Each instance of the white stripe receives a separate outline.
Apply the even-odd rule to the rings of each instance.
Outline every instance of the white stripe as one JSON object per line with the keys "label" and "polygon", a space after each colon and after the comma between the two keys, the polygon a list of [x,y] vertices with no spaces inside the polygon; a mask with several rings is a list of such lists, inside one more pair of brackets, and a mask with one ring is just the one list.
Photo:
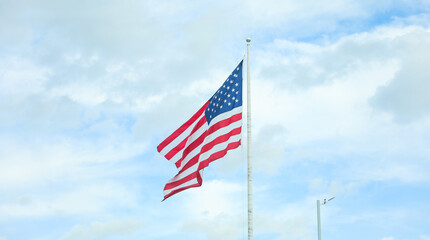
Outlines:
{"label": "white stripe", "polygon": [[[166,155],[169,152],[184,140],[191,132],[195,125],[199,122],[202,117],[205,117],[204,112],[198,117],[198,119],[190,125],[187,129],[171,142],[163,148],[164,149],[160,152],[162,155]],[[210,125],[213,125],[218,122],[230,117],[234,115],[242,112],[242,107],[237,107],[229,111],[219,115],[213,119],[212,120]],[[170,161],[175,163],[182,157],[182,151],[180,151],[181,154],[177,153],[177,154],[181,155],[179,157],[177,156],[173,157]],[[173,158],[175,158],[175,161],[173,161]],[[187,145],[186,143],[185,148]]]}
{"label": "white stripe", "polygon": [[[200,145],[190,152],[188,154],[182,161],[180,167],[178,167],[179,172],[184,166],[185,166],[188,161],[200,153],[202,146],[209,142],[213,141],[215,138],[221,135],[225,134],[229,132],[233,129],[240,127],[242,125],[242,121],[240,120],[230,124],[225,127],[219,129],[206,137],[202,143]],[[189,138],[186,145],[188,146],[190,144],[196,139],[199,137],[207,130],[208,126],[209,125],[205,124]],[[224,113],[219,116],[223,115],[225,118],[229,118],[235,114],[230,114]],[[181,150],[181,155],[175,162],[179,160],[182,156],[182,152]],[[217,120],[220,121],[220,118]]]}
{"label": "white stripe", "polygon": [[201,154],[199,162],[206,160],[214,153],[221,151],[226,149],[228,144],[239,141],[241,138],[241,134],[237,134],[239,135],[234,135],[230,137],[228,141],[215,145],[213,148],[206,152]]}
{"label": "white stripe", "polygon": [[197,164],[195,164],[190,167],[183,172],[177,175],[168,181],[168,183],[176,182],[177,181],[191,174],[192,173],[197,171],[198,169],[198,161]]}
{"label": "white stripe", "polygon": [[197,155],[199,154],[203,145],[204,144],[201,144],[199,145],[186,156],[185,157],[182,161],[180,167],[178,167],[178,171],[181,171],[188,162]]}
{"label": "white stripe", "polygon": [[[199,156],[199,161],[183,172],[170,179],[167,184],[171,184],[184,178],[197,171],[199,164],[202,160],[206,160],[214,153],[225,150],[230,143],[239,141],[241,138],[241,133],[236,135],[232,136],[226,141],[214,146],[208,151]],[[206,137],[202,143],[193,150],[182,160],[181,165],[178,169],[180,171],[185,166],[188,161],[200,153],[202,147],[208,143],[209,143],[219,136],[227,133],[236,128],[241,127],[243,120],[239,120],[219,129]],[[182,156],[184,149],[199,137],[211,126],[236,114],[242,113],[242,107],[238,107],[230,111],[219,115],[212,120],[209,127],[206,123],[190,136],[187,141],[184,148],[175,155],[170,161],[177,162]],[[190,134],[191,131],[196,124],[201,118],[200,116],[191,126],[162,150],[169,149],[165,154],[166,154],[188,136],[183,134],[185,133]],[[197,178],[192,179],[173,188],[163,192],[165,196],[178,189],[193,185],[198,183]],[[202,117],[206,117],[202,113]],[[175,146],[172,142],[176,142]],[[178,140],[180,137],[182,140]]]}
{"label": "white stripe", "polygon": [[[221,135],[225,134],[236,128],[240,127],[242,121],[240,120],[238,121],[233,123],[225,127],[220,129],[206,137],[202,144],[201,144],[188,154],[182,161],[180,167],[178,167],[178,171],[181,171],[183,168],[188,162],[190,160],[197,155],[200,154],[202,147],[208,143],[212,141],[217,137]],[[193,172],[197,171],[198,165],[201,159],[205,159],[200,156],[198,162],[180,174],[176,176],[169,181],[169,183],[172,182],[180,180],[182,178],[187,176]],[[241,138],[241,134],[238,134],[236,138],[232,138],[237,140],[231,142],[230,138],[225,146],[226,147],[228,143],[237,141]],[[190,136],[189,141],[188,139],[187,145],[189,144],[191,140],[193,141],[201,135],[195,137],[193,133],[193,136]],[[208,158],[212,152],[214,151],[210,150],[206,153],[206,156],[209,152]],[[206,126],[207,128],[207,124],[205,124],[201,127]],[[223,143],[219,144],[217,145],[223,145],[221,144]],[[223,115],[225,114],[220,114]]]}
{"label": "white stripe", "polygon": [[[203,134],[207,131],[207,127],[208,127],[207,123],[206,123],[202,125],[200,129],[191,135],[188,140],[186,146],[182,152],[191,144]],[[180,166],[178,167],[178,171],[179,171],[184,167],[186,163],[200,152],[202,145],[203,144],[199,144],[199,145],[185,156],[184,157],[182,161]],[[182,158],[182,154],[181,152],[181,156]]]}
{"label": "white stripe", "polygon": [[[179,180],[185,177],[198,170],[198,166],[199,164],[202,160],[206,160],[210,155],[214,153],[225,149],[229,143],[239,141],[241,138],[241,134],[236,134],[238,135],[231,136],[229,140],[225,142],[215,145],[213,148],[206,152],[200,155],[199,160],[198,162],[187,169],[183,172],[177,175],[168,181],[168,183],[171,183]],[[199,149],[192,155],[193,156],[188,159],[190,159],[200,153],[201,148],[205,145],[203,144],[202,144],[195,150]],[[185,160],[184,159],[181,169],[183,168]],[[190,156],[191,154],[187,155]]]}
{"label": "white stripe", "polygon": [[203,144],[204,144],[208,143],[212,141],[216,138],[229,132],[234,129],[238,128],[242,126],[242,121],[240,120],[235,122],[234,122],[222,128],[221,128],[207,136]]}
{"label": "white stripe", "polygon": [[183,187],[190,186],[194,184],[198,183],[197,178],[194,178],[189,181],[175,187],[171,189],[165,190],[164,191],[164,196],[168,195],[169,194],[173,191],[175,191],[175,190]]}
{"label": "white stripe", "polygon": [[160,153],[163,155],[165,155],[178,145],[187,137],[188,137],[194,127],[199,121],[202,117],[202,116],[205,117],[204,112],[193,122],[193,123],[170,143],[164,147]]}
{"label": "white stripe", "polygon": [[242,113],[242,107],[237,107],[233,109],[232,110],[221,114],[212,119],[209,125],[209,127],[221,121],[231,117],[232,116],[237,114]]}
{"label": "white stripe", "polygon": [[[178,152],[172,157],[170,161],[174,163],[175,163],[181,159],[184,151],[193,141],[199,137],[205,132],[206,132],[208,127],[207,123],[205,123],[197,130],[192,134],[189,137],[187,141],[187,142],[182,150]],[[188,154],[188,155],[192,154],[193,151]],[[180,164],[183,165],[183,162]]]}
{"label": "white stripe", "polygon": [[[209,151],[201,155],[200,158],[199,162],[195,164],[180,174],[179,174],[170,180],[169,180],[167,184],[173,183],[180,180],[197,171],[199,166],[200,162],[207,160],[210,156],[211,155],[220,151],[222,151],[226,149],[228,144],[239,141],[241,139],[240,135],[233,135],[229,140],[229,141],[224,142],[215,146]],[[173,190],[184,186],[192,180],[189,181],[173,188],[168,191],[173,191]],[[193,182],[196,183],[197,181]]]}

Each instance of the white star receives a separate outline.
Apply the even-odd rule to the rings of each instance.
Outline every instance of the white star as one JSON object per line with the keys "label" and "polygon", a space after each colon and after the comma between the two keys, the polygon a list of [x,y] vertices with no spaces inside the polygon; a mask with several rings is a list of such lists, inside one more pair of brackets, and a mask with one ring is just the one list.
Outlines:
{"label": "white star", "polygon": [[231,83],[233,83],[232,79],[230,82]]}
{"label": "white star", "polygon": [[236,83],[235,86],[238,86],[238,83]]}
{"label": "white star", "polygon": [[226,100],[223,101],[226,102]]}
{"label": "white star", "polygon": [[233,100],[235,100],[235,97],[232,97]]}
{"label": "white star", "polygon": [[229,85],[228,87],[227,85],[227,89],[230,89]]}
{"label": "white star", "polygon": [[223,85],[223,89],[224,88],[227,86]]}
{"label": "white star", "polygon": [[230,106],[231,104],[229,101],[228,105]]}
{"label": "white star", "polygon": [[236,99],[235,102],[238,102],[238,99]]}
{"label": "white star", "polygon": [[226,95],[229,97],[230,97],[230,94]]}
{"label": "white star", "polygon": [[235,74],[234,73],[234,77],[237,77],[239,75]]}
{"label": "white star", "polygon": [[233,87],[232,91],[234,92],[235,90]]}
{"label": "white star", "polygon": [[235,93],[238,94],[238,91]]}
{"label": "white star", "polygon": [[222,105],[219,107],[222,108]]}

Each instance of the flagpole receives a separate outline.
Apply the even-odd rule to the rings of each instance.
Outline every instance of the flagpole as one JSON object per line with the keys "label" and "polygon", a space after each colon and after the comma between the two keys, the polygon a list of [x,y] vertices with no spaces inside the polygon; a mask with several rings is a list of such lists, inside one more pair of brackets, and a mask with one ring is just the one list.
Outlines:
{"label": "flagpole", "polygon": [[247,46],[247,154],[248,176],[248,240],[253,240],[253,217],[252,194],[252,155],[252,151],[251,145],[252,141],[251,132],[251,104],[250,73],[250,62],[249,53],[251,38],[246,38]]}

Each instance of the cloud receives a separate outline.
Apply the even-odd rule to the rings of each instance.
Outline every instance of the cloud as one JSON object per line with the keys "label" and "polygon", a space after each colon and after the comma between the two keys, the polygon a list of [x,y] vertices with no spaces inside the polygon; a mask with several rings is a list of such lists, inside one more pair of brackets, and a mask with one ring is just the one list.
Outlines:
{"label": "cloud", "polygon": [[4,59],[0,59],[0,94],[1,98],[22,97],[42,92],[46,87],[46,83],[49,78],[50,70],[46,67],[41,67],[26,59],[13,57],[6,60]]}
{"label": "cloud", "polygon": [[430,88],[430,83],[428,80],[430,76],[427,70],[427,66],[425,63],[430,61],[430,57],[424,53],[430,51],[430,30],[420,28],[416,28],[398,37],[392,43],[392,49],[401,60],[401,68],[394,78],[389,84],[379,87],[375,95],[371,100],[372,105],[377,109],[393,114],[396,121],[403,123],[409,123],[428,116],[430,112],[429,108],[427,107],[430,103],[430,97],[425,90]]}
{"label": "cloud", "polygon": [[129,236],[133,234],[137,231],[143,227],[143,223],[137,220],[131,219],[125,220],[112,220],[104,222],[94,222],[89,225],[77,225],[73,227],[70,231],[63,235],[60,239],[65,240],[79,239],[86,240],[96,240],[109,239],[109,237],[118,236],[124,237]]}
{"label": "cloud", "polygon": [[[328,161],[339,163],[347,159],[348,171],[337,173],[351,181],[389,181],[395,179],[407,182],[428,181],[424,170],[428,165],[425,160],[427,151],[423,144],[427,141],[428,117],[428,108],[424,108],[429,95],[422,92],[428,89],[423,63],[428,62],[421,53],[409,54],[416,51],[425,52],[428,30],[420,26],[384,26],[370,31],[347,36],[326,45],[293,42],[285,40],[275,40],[262,51],[257,51],[253,77],[253,93],[253,121],[253,131],[257,136],[270,126],[275,126],[277,136],[276,141],[258,145],[269,152],[272,147],[285,146],[277,151],[283,160],[270,162],[272,169],[280,168],[284,164],[299,164],[303,161]],[[399,92],[394,95],[384,94],[395,90]],[[401,105],[408,106],[402,113]],[[397,125],[408,122],[407,126]]]}
{"label": "cloud", "polygon": [[189,221],[184,224],[183,229],[184,231],[197,232],[203,232],[207,239],[213,240],[232,239],[237,239],[241,237],[243,230],[242,225],[243,227],[243,222],[240,218],[236,217],[223,216],[219,216],[214,219],[194,220]]}
{"label": "cloud", "polygon": [[240,213],[241,205],[241,194],[242,186],[236,183],[218,180],[210,180],[212,181],[207,181],[199,188],[189,193],[188,199],[186,202],[186,206],[189,210],[191,214],[202,215],[210,219],[223,214],[235,214]]}
{"label": "cloud", "polygon": [[[236,180],[205,181],[201,188],[189,190],[162,205],[147,195],[155,189],[138,190],[153,183],[158,171],[167,171],[155,154],[155,145],[188,117],[210,96],[244,54],[246,37],[252,37],[251,54],[253,101],[254,171],[268,179],[263,186],[256,184],[256,190],[264,201],[256,203],[256,233],[276,239],[310,239],[314,231],[314,196],[327,193],[354,195],[366,188],[366,184],[397,181],[411,185],[428,182],[428,151],[429,119],[426,67],[429,37],[429,1],[273,1],[219,1],[215,2],[179,1],[164,3],[157,1],[112,1],[105,3],[79,1],[63,2],[45,0],[37,2],[19,0],[0,2],[0,112],[0,150],[0,196],[0,212],[4,222],[16,221],[10,231],[20,232],[22,222],[35,218],[42,221],[60,216],[67,222],[85,218],[92,223],[76,225],[62,239],[104,239],[139,232],[142,222],[133,220],[98,220],[99,215],[130,215],[130,211],[146,214],[152,229],[145,233],[155,238],[170,237],[175,234],[196,234],[211,239],[240,238],[243,234],[244,216],[242,187],[235,175],[241,164],[241,151],[229,153],[230,160],[213,163],[219,177]],[[289,203],[271,204],[274,185],[304,180],[303,190]],[[372,215],[362,215],[362,219],[379,218]],[[166,221],[173,226],[168,231],[164,229]],[[38,224],[44,234],[53,233]],[[286,200],[285,194],[272,201]],[[158,184],[160,196],[164,181]],[[275,180],[288,174],[289,179]]]}
{"label": "cloud", "polygon": [[137,206],[137,197],[134,188],[110,181],[112,182],[98,182],[84,185],[82,184],[73,185],[65,183],[61,183],[61,187],[54,187],[44,188],[38,187],[39,190],[45,190],[45,194],[29,190],[26,191],[25,195],[19,195],[18,190],[12,195],[17,197],[5,199],[0,204],[0,211],[2,214],[2,219],[13,219],[25,217],[43,217],[80,215],[81,216],[93,216],[107,211],[111,211],[117,209],[131,209]]}
{"label": "cloud", "polygon": [[253,163],[255,167],[255,171],[262,171],[271,174],[278,174],[283,164],[285,164],[284,158],[285,154],[285,147],[283,143],[287,135],[284,126],[278,124],[276,125],[266,125],[262,127],[259,131],[257,136],[255,136],[255,140],[253,144]]}
{"label": "cloud", "polygon": [[234,239],[242,235],[243,214],[244,212],[243,206],[244,202],[242,197],[243,191],[243,187],[239,184],[231,182],[216,180],[211,181],[205,181],[202,186],[194,191],[192,190],[188,190],[185,206],[187,214],[186,220],[183,225],[183,230],[189,232],[201,232],[205,234],[209,240],[218,240],[229,238]]}
{"label": "cloud", "polygon": [[422,240],[429,240],[430,239],[430,235],[421,235],[420,238]]}
{"label": "cloud", "polygon": [[0,153],[1,158],[8,160],[0,162],[1,170],[0,179],[7,185],[1,186],[11,188],[41,184],[61,179],[73,180],[77,180],[81,179],[85,176],[92,176],[93,179],[104,175],[103,173],[91,168],[91,166],[99,165],[99,167],[104,167],[103,164],[109,163],[114,164],[135,156],[144,151],[145,146],[140,143],[120,143],[118,139],[97,140],[93,139],[93,142],[86,140],[74,140],[56,137],[45,138],[45,143],[36,143],[34,139],[26,140],[29,142],[17,142],[18,139],[8,138],[0,138],[0,141],[5,147]]}
{"label": "cloud", "polygon": [[365,184],[361,184],[358,182],[349,182],[337,180],[332,180],[330,181],[319,178],[314,178],[316,179],[312,179],[309,183],[309,191],[314,194],[332,196],[341,195],[345,196],[352,195],[356,194],[359,189],[359,187],[361,187]]}
{"label": "cloud", "polygon": [[[244,187],[237,183],[217,180],[213,180],[204,182],[203,186],[197,189],[191,190],[187,190],[185,199],[186,215],[183,216],[186,220],[183,225],[182,231],[202,233],[209,239],[213,240],[230,239],[238,239],[242,237],[247,226],[246,199]],[[313,200],[300,200],[294,203],[284,203],[276,205],[276,209],[271,206],[264,205],[254,212],[254,228],[255,234],[270,234],[278,236],[276,239],[286,239],[292,236],[296,239],[309,239],[313,232],[311,222],[308,215],[313,216],[313,209],[308,207]],[[255,186],[254,190],[255,198],[260,200],[265,198],[266,194],[270,194],[266,188],[258,187]]]}

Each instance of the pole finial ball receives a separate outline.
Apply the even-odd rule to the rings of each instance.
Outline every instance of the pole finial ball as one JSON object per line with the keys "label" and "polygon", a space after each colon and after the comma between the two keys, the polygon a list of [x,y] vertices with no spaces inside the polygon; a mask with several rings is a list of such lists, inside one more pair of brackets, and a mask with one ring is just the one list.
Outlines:
{"label": "pole finial ball", "polygon": [[251,42],[251,38],[248,37],[246,40],[246,42],[249,42],[247,43]]}

